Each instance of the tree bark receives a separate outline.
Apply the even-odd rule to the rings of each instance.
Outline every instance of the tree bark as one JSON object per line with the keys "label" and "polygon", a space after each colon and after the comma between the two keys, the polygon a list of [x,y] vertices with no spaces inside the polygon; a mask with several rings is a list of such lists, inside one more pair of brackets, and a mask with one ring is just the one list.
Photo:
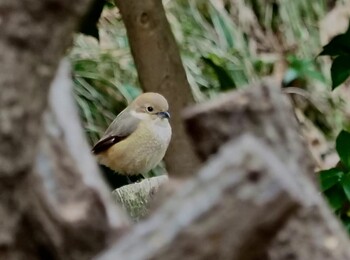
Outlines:
{"label": "tree bark", "polygon": [[109,250],[98,258],[99,260],[126,259],[131,260],[146,259],[221,259],[260,260],[274,236],[284,223],[301,204],[300,192],[292,179],[292,175],[280,162],[274,150],[250,135],[224,145],[218,154],[214,156],[200,171],[196,176],[185,182],[183,186],[152,215],[148,220],[141,222],[131,231]]}
{"label": "tree bark", "polygon": [[[86,0],[71,1],[63,0],[40,1],[36,0],[7,0],[0,3],[1,24],[0,49],[1,68],[0,73],[0,149],[0,216],[1,220],[0,231],[0,258],[9,260],[32,259],[90,259],[107,245],[111,237],[110,222],[119,228],[125,224],[121,212],[116,213],[114,220],[105,207],[106,198],[102,199],[101,194],[102,186],[87,184],[88,177],[82,178],[71,156],[61,128],[53,112],[47,109],[49,86],[62,56],[71,42],[74,30],[77,26],[80,17],[85,11],[90,1]],[[42,126],[43,118],[45,118],[45,127]]]}
{"label": "tree bark", "polygon": [[202,160],[205,160],[219,151],[221,146],[228,141],[240,139],[242,135],[250,133],[257,136],[276,151],[279,158],[300,188],[306,206],[294,217],[287,223],[286,228],[282,230],[270,250],[270,257],[277,260],[290,259],[350,259],[349,241],[344,229],[336,218],[332,214],[327,204],[320,196],[314,182],[313,168],[307,148],[299,133],[297,123],[290,103],[286,96],[281,93],[279,85],[269,81],[265,81],[260,84],[253,85],[248,90],[229,94],[205,104],[189,108],[185,113],[186,123],[188,131]]}
{"label": "tree bark", "polygon": [[5,0],[0,3],[1,22],[0,27],[1,32],[0,39],[0,58],[2,66],[0,72],[0,85],[3,89],[0,93],[0,144],[0,177],[11,183],[19,177],[27,174],[32,165],[40,133],[41,119],[47,103],[48,86],[56,70],[59,61],[72,39],[73,33],[80,17],[85,11],[90,1],[86,0],[71,1],[65,0],[61,1],[57,0],[48,1],[30,0],[23,1],[19,0]]}
{"label": "tree bark", "polygon": [[134,58],[141,86],[144,91],[153,92],[158,92],[164,95],[169,102],[171,114],[171,123],[173,131],[173,135],[171,143],[165,158],[166,164],[170,177],[183,177],[195,172],[199,165],[199,162],[186,134],[184,130],[183,122],[178,111],[182,111],[185,107],[194,102],[191,91],[175,40],[166,17],[161,0],[130,0],[126,1],[114,0],[120,10],[127,32],[132,54]]}

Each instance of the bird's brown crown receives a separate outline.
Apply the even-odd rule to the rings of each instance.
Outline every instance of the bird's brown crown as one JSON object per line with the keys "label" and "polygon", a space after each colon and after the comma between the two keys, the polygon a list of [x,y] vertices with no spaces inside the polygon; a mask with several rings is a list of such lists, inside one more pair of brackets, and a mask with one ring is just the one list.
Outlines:
{"label": "bird's brown crown", "polygon": [[141,112],[145,109],[150,106],[156,111],[160,112],[164,111],[168,111],[169,107],[167,100],[160,94],[152,92],[146,92],[137,97],[129,106],[134,107],[137,112]]}

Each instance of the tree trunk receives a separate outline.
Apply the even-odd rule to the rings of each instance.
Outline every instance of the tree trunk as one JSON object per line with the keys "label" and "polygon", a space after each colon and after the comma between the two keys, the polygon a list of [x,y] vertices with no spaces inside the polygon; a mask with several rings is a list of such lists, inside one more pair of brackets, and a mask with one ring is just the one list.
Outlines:
{"label": "tree trunk", "polygon": [[170,104],[171,118],[171,123],[173,131],[172,141],[165,157],[166,164],[170,177],[181,177],[188,176],[196,171],[199,165],[198,160],[196,156],[185,132],[182,120],[179,111],[181,111],[190,104],[194,103],[189,84],[187,80],[176,43],[165,14],[161,0],[130,0],[126,1],[122,0],[116,0],[116,4],[120,10],[127,32],[132,54],[134,58],[141,86],[144,91],[161,93],[166,97]]}
{"label": "tree trunk", "polygon": [[[107,245],[111,236],[110,223],[119,228],[128,222],[121,212],[107,213],[104,204],[108,200],[102,194],[103,185],[88,185],[86,180],[93,177],[81,177],[67,147],[75,144],[67,144],[60,125],[56,122],[55,114],[47,109],[49,87],[60,60],[72,40],[74,30],[77,26],[79,19],[89,4],[88,0],[69,1],[63,0],[40,1],[36,0],[7,0],[0,3],[1,22],[0,51],[1,66],[0,75],[0,188],[1,192],[0,201],[0,259],[90,259]],[[45,125],[41,123],[45,117]],[[67,104],[62,102],[62,108]],[[85,176],[92,172],[87,172]]]}

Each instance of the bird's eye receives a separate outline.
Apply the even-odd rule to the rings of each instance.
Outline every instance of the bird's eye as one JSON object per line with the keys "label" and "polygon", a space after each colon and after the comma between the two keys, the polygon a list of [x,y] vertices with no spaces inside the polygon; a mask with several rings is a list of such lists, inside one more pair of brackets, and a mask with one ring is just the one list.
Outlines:
{"label": "bird's eye", "polygon": [[148,105],[147,110],[148,112],[152,112],[153,111],[153,107],[149,106]]}

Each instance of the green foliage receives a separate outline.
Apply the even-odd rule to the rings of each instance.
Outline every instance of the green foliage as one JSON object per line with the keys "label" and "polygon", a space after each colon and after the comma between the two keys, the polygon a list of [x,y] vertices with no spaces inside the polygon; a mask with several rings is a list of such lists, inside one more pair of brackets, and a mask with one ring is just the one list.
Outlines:
{"label": "green foliage", "polygon": [[236,88],[236,86],[231,76],[225,69],[225,68],[217,64],[210,58],[202,57],[202,59],[208,66],[212,68],[219,82],[220,89],[224,91],[227,90]]}
{"label": "green foliage", "polygon": [[288,85],[292,82],[299,79],[304,81],[309,80],[316,80],[321,82],[325,82],[325,78],[318,68],[317,68],[315,63],[313,59],[302,59],[297,57],[293,55],[289,55],[287,59],[289,66],[287,72],[286,72],[283,80],[283,84],[287,86]]}
{"label": "green foliage", "polygon": [[108,49],[101,51],[98,44],[92,38],[88,42],[84,37],[80,36],[75,40],[75,47],[72,51],[70,57],[73,64],[73,76],[75,85],[74,92],[83,120],[85,129],[92,144],[96,142],[107,127],[119,112],[126,106],[128,102],[135,98],[140,92],[136,78],[136,73],[133,62],[129,57],[129,53]]}
{"label": "green foliage", "polygon": [[347,201],[342,185],[339,183],[337,183],[329,189],[324,192],[325,195],[330,205],[334,211],[336,215],[342,215],[343,207],[343,206]]}
{"label": "green foliage", "polygon": [[349,55],[350,53],[350,24],[349,27],[347,31],[343,34],[338,35],[333,38],[328,44],[324,46],[322,52],[318,55],[327,55],[332,56],[345,55]]}
{"label": "green foliage", "polygon": [[319,171],[320,177],[320,183],[321,189],[323,192],[329,189],[335,185],[336,184],[340,182],[342,177],[343,177],[344,173],[340,170],[336,168],[332,168],[330,169],[321,171],[320,173]]}
{"label": "green foliage", "polygon": [[[286,48],[298,47],[287,53],[301,60],[308,61],[307,71],[302,71],[304,67],[298,70],[296,77],[305,77],[307,86],[315,81],[325,82],[324,78],[320,80],[319,66],[321,62],[314,59],[320,46],[317,27],[318,21],[324,14],[324,0],[311,4],[307,1],[302,0],[288,1],[280,1],[276,4],[268,4],[262,0],[252,0],[242,1],[234,5],[227,1],[210,0],[206,1],[200,0],[187,1],[183,0],[176,1],[165,1],[167,15],[181,50],[182,57],[193,92],[197,100],[201,100],[207,97],[215,96],[218,92],[225,91],[231,88],[241,88],[247,84],[253,82],[262,77],[273,74],[275,64],[280,58],[271,45],[276,39],[258,34],[271,30],[271,26],[275,25],[277,33],[284,36],[278,40]],[[258,20],[253,19],[254,14],[258,16]],[[294,70],[294,63],[289,67]],[[240,16],[240,11],[246,13]],[[253,10],[250,14],[248,10]]]}
{"label": "green foliage", "polygon": [[343,83],[350,75],[350,55],[340,55],[334,59],[331,69],[332,85],[332,89],[334,89]]}
{"label": "green foliage", "polygon": [[344,223],[349,232],[350,232],[350,174],[350,133],[345,130],[341,131],[336,140],[336,150],[340,158],[340,162],[336,167],[326,170],[319,172],[319,177],[321,190],[328,201],[330,205],[334,212]]}
{"label": "green foliage", "polygon": [[336,149],[342,163],[346,168],[350,169],[350,133],[346,131],[342,130],[338,136],[336,140]]}
{"label": "green foliage", "polygon": [[328,44],[324,46],[322,52],[318,55],[336,56],[334,60],[331,68],[332,88],[333,89],[337,88],[340,85],[350,76],[350,23],[348,29],[344,34],[336,35]]}
{"label": "green foliage", "polygon": [[[247,71],[247,63],[252,59],[243,57],[249,55],[247,47],[242,33],[237,30],[237,26],[233,22],[228,11],[220,8],[211,1],[200,1],[171,1],[166,4],[166,8],[170,24],[178,42],[189,81],[196,99],[201,100],[214,95],[221,91],[225,91],[232,88],[239,87],[249,82],[249,73],[256,73],[252,70]],[[252,79],[256,76],[252,75]]]}
{"label": "green foliage", "polygon": [[[349,232],[350,232],[350,133],[344,130],[342,130],[339,134],[336,140],[336,150],[340,158],[340,161],[337,166],[331,169],[319,172],[319,177],[321,189],[335,213],[342,221]],[[332,88],[333,90],[347,80],[350,75],[350,23],[347,31],[343,34],[335,36],[328,44],[324,46],[320,55],[324,55],[335,56],[331,68]]]}

